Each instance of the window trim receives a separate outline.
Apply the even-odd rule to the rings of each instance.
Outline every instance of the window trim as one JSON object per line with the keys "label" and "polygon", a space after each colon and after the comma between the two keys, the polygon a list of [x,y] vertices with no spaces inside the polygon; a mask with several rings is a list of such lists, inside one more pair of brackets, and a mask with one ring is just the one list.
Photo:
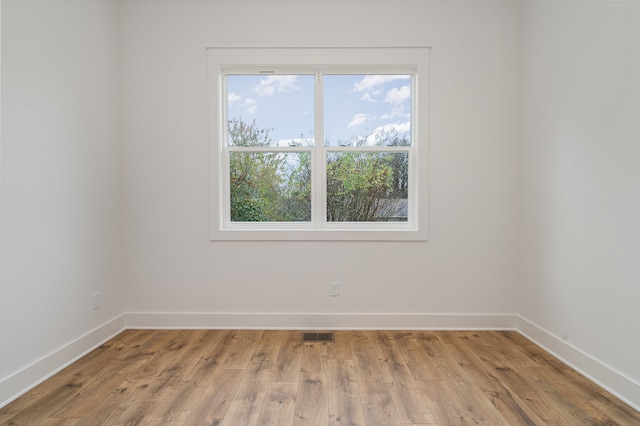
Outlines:
{"label": "window trim", "polygon": [[[210,230],[210,240],[281,240],[426,241],[428,237],[427,197],[428,193],[427,123],[428,89],[428,47],[306,48],[244,48],[212,47],[207,49],[209,85],[209,126]],[[412,152],[409,156],[410,165],[412,169],[410,187],[414,220],[412,224],[387,222],[375,223],[331,222],[330,226],[315,228],[312,222],[260,222],[260,229],[225,222],[225,214],[220,210],[226,205],[220,197],[227,196],[228,177],[224,175],[226,155],[237,149],[224,149],[225,125],[226,117],[221,117],[221,112],[225,111],[222,80],[228,69],[256,73],[256,64],[268,69],[301,74],[300,69],[312,67],[318,71],[329,74],[338,71],[363,73],[376,73],[382,70],[403,73],[412,69],[414,89],[412,112]],[[324,146],[323,141],[316,141],[316,147],[265,147],[265,151],[292,152],[310,152],[315,149],[316,160],[324,161],[327,152],[354,151],[353,147],[347,149],[337,146]],[[324,192],[313,188],[312,198],[324,202]],[[362,147],[362,151],[395,151],[395,147],[384,147],[374,150],[369,147]],[[314,173],[323,173],[324,169],[317,169]],[[409,152],[405,147],[399,152]],[[317,65],[325,63],[332,65]]]}

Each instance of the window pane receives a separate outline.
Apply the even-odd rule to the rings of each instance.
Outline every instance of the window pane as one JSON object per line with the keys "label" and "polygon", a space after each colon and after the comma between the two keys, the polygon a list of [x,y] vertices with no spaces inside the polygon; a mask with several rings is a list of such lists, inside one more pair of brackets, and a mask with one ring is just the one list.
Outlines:
{"label": "window pane", "polygon": [[[227,85],[227,118],[229,123],[228,146],[313,146],[314,124],[314,75],[228,75],[226,79]],[[244,131],[232,132],[230,128],[244,129]],[[255,132],[248,132],[247,128]]]}
{"label": "window pane", "polygon": [[411,98],[411,75],[325,75],[323,79],[324,103],[324,146],[410,146]]}
{"label": "window pane", "polygon": [[408,153],[374,152],[356,153],[332,152],[327,154],[327,222],[388,222],[395,221],[406,222],[408,218]]}
{"label": "window pane", "polygon": [[240,152],[231,152],[229,173],[230,183],[230,209],[232,222],[295,222],[311,220],[311,153]]}

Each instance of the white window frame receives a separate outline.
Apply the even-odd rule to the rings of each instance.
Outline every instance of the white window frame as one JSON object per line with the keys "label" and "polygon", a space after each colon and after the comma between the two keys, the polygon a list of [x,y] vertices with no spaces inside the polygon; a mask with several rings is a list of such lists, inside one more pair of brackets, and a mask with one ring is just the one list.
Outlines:
{"label": "white window frame", "polygon": [[[428,204],[427,155],[428,47],[405,47],[355,48],[208,48],[209,77],[210,173],[210,240],[345,240],[368,241],[424,241],[428,240],[427,213]],[[411,147],[352,147],[324,146],[322,138],[322,112],[316,112],[315,135],[316,143],[314,147],[251,147],[250,151],[287,152],[310,152],[312,156],[312,205],[319,206],[312,210],[312,222],[231,222],[228,216],[229,204],[228,153],[243,150],[226,146],[227,119],[225,115],[225,77],[227,73],[244,72],[257,75],[261,70],[295,74],[336,73],[359,74],[395,73],[412,75]],[[316,182],[326,182],[326,152],[350,152],[354,151],[371,152],[409,152],[409,222],[326,222],[325,185],[317,185]],[[316,81],[316,109],[322,105],[320,82]]]}

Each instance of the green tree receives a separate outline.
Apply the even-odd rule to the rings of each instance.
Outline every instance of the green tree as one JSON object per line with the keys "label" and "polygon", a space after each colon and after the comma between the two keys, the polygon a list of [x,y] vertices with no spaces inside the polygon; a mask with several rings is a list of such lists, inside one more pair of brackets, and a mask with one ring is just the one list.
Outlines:
{"label": "green tree", "polygon": [[[278,171],[282,166],[282,160],[278,158],[277,153],[249,152],[231,152],[229,157],[230,199],[231,221],[270,221],[274,215],[275,203],[278,197],[280,178]],[[260,129],[256,126],[255,121],[249,124],[239,119],[229,120],[228,127],[229,145],[244,147],[264,147],[270,145],[271,139],[268,129]]]}
{"label": "green tree", "polygon": [[[310,204],[311,185],[310,174],[310,155],[306,153],[250,152],[231,152],[229,157],[230,199],[231,221],[257,222],[308,221],[311,215]],[[228,124],[229,145],[243,147],[267,147],[271,145],[271,138],[268,129],[259,129],[255,122],[247,123],[240,119],[232,119]]]}
{"label": "green tree", "polygon": [[[391,154],[386,157],[388,164],[392,167],[393,173],[391,192],[390,196],[397,199],[406,199],[408,196],[409,172],[409,159],[408,155],[395,155]],[[405,137],[398,137],[397,132],[386,133],[386,146],[399,147],[406,147],[410,146],[410,141]]]}
{"label": "green tree", "polygon": [[296,161],[288,162],[287,166],[288,170],[288,179],[286,187],[284,188],[283,201],[281,205],[281,215],[288,221],[311,221],[311,154],[304,152],[296,155]]}
{"label": "green tree", "polygon": [[[254,151],[230,151],[229,160],[230,197],[231,221],[252,222],[310,221],[311,217],[311,184],[312,164],[310,152],[293,153]],[[326,166],[327,201],[327,220],[333,222],[365,222],[393,220],[408,195],[408,154],[401,152],[334,152],[328,154]],[[271,147],[271,138],[268,129],[259,129],[255,122],[247,123],[238,118],[228,122],[229,145],[240,147]],[[379,137],[377,146],[409,146],[408,140],[391,133]],[[359,142],[355,140],[353,144],[357,146]]]}
{"label": "green tree", "polygon": [[390,202],[389,197],[393,181],[393,170],[390,164],[386,161],[384,153],[343,153],[330,153],[327,160],[327,220],[331,222],[349,221],[354,222],[369,222],[378,220],[388,208]]}
{"label": "green tree", "polygon": [[[406,201],[408,194],[408,154],[399,152],[362,152],[360,153],[331,153],[327,159],[327,220],[339,222],[343,221],[358,222],[388,221],[403,208],[402,200]],[[410,146],[410,141],[405,137],[399,137],[396,132],[385,132],[377,135],[375,145],[382,147]],[[368,138],[361,136],[346,145],[363,146],[368,144]]]}

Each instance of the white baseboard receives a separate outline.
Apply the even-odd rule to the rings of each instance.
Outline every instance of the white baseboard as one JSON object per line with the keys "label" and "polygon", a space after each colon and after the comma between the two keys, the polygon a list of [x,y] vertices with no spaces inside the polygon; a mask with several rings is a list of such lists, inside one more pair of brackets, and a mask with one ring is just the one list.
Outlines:
{"label": "white baseboard", "polygon": [[199,328],[240,329],[418,329],[441,330],[451,329],[462,330],[514,330],[516,325],[516,314],[495,315],[461,314],[365,314],[323,313],[313,314],[297,313],[283,314],[265,313],[261,314],[223,313],[127,313],[127,328],[180,328],[195,329]]}
{"label": "white baseboard", "polygon": [[45,356],[13,374],[0,380],[0,407],[4,406],[71,364],[125,329],[126,320],[124,313]]}
{"label": "white baseboard", "polygon": [[517,316],[517,330],[527,338],[543,348],[568,365],[592,381],[610,392],[640,412],[640,384],[594,358],[581,350],[521,316]]}

